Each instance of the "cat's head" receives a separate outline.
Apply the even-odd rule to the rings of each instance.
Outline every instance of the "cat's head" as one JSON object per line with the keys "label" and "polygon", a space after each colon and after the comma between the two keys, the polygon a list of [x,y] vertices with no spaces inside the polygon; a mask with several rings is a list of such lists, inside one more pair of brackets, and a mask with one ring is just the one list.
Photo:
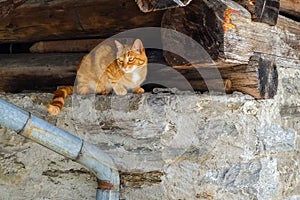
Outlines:
{"label": "cat's head", "polygon": [[142,67],[146,66],[148,61],[146,56],[145,49],[140,39],[136,39],[131,47],[126,46],[119,42],[120,41],[115,40],[115,44],[117,49],[117,63],[120,69],[126,73],[131,73],[137,69],[141,67]]}

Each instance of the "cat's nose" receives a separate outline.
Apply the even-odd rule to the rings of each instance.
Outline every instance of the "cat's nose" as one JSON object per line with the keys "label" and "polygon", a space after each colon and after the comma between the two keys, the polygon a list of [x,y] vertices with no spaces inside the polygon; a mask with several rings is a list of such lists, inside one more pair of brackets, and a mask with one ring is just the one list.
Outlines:
{"label": "cat's nose", "polygon": [[126,65],[123,66],[125,70],[129,70],[129,67]]}

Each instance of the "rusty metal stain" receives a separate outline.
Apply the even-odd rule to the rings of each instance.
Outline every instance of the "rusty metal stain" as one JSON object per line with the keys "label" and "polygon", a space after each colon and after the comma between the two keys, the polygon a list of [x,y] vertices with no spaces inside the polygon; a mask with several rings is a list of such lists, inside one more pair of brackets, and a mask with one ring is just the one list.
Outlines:
{"label": "rusty metal stain", "polygon": [[[32,133],[33,129],[30,125],[32,120],[31,113],[29,113],[29,116],[25,124],[24,125],[23,130],[20,131],[23,132],[24,136],[30,138],[30,137]],[[27,128],[28,127],[30,128]]]}
{"label": "rusty metal stain", "polygon": [[47,131],[43,129],[38,127],[29,125],[29,127],[27,127],[24,132],[24,135],[29,138],[33,139],[33,137],[31,137],[31,135],[34,131],[41,132],[45,132]]}
{"label": "rusty metal stain", "polygon": [[224,32],[228,30],[229,29],[236,29],[236,25],[231,23],[231,14],[234,13],[239,13],[239,10],[236,10],[228,7],[228,9],[227,7],[224,13],[224,21],[222,23],[222,27],[224,31]]}
{"label": "rusty metal stain", "polygon": [[30,138],[31,138],[32,131],[33,131],[32,127],[28,128],[24,131],[24,133],[25,137]]}
{"label": "rusty metal stain", "polygon": [[104,190],[116,190],[117,188],[112,184],[108,182],[103,180],[97,179],[98,187],[97,189]]}

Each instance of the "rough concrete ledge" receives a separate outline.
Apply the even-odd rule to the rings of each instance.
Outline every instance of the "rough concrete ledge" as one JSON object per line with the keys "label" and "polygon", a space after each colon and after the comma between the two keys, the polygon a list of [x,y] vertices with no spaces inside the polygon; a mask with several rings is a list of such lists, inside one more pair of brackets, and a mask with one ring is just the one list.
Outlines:
{"label": "rough concrete ledge", "polygon": [[[274,99],[258,101],[249,96],[237,93],[231,95],[203,94],[170,94],[166,93],[118,96],[74,96],[68,99],[67,103],[61,114],[56,117],[47,115],[44,105],[52,98],[52,94],[41,93],[1,94],[0,97],[5,99],[90,142],[94,143],[112,156],[121,173],[121,199],[267,199],[300,199],[299,170],[299,151],[300,109],[299,70],[279,68],[280,81],[278,93]],[[81,166],[21,137],[3,127],[0,127],[0,199],[95,199],[96,181],[93,175]]]}

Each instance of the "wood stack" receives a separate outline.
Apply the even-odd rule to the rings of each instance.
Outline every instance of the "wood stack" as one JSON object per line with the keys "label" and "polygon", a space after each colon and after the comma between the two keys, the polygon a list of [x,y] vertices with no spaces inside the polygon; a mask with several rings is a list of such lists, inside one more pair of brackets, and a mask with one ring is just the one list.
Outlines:
{"label": "wood stack", "polygon": [[[87,52],[104,39],[122,31],[140,27],[161,27],[178,31],[190,37],[203,47],[210,60],[199,60],[199,52],[183,48],[194,46],[189,40],[180,41],[176,35],[170,35],[170,31],[162,31],[161,40],[164,49],[176,49],[180,54],[170,51],[164,51],[165,60],[170,67],[165,66],[167,70],[153,68],[157,72],[149,72],[154,76],[162,71],[169,74],[168,79],[173,80],[172,71],[179,71],[190,83],[193,89],[203,91],[212,90],[225,91],[229,93],[236,91],[247,93],[258,99],[265,98],[273,98],[277,91],[278,79],[277,66],[299,67],[300,53],[300,0],[243,0],[228,1],[222,0],[211,1],[207,0],[138,0],[137,4],[133,1],[122,1],[118,4],[114,4],[107,0],[89,0],[84,2],[67,0],[63,1],[57,0],[49,2],[29,1],[6,1],[6,9],[11,2],[10,11],[0,10],[0,30],[1,44],[36,43],[30,48],[31,52],[40,53]],[[67,54],[62,58],[57,54],[50,54],[45,61],[35,65],[41,67],[52,57],[57,63],[59,56],[62,64],[69,60],[72,64],[64,68],[60,73],[49,64],[47,70],[34,68],[39,73],[31,74],[30,79],[34,79],[35,88],[51,88],[60,85],[72,84],[75,77],[76,64],[80,61],[82,54]],[[2,62],[0,76],[4,80],[0,85],[0,90],[9,91],[18,91],[26,89],[32,89],[32,85],[24,87],[19,84],[13,84],[21,75],[26,82],[31,82],[23,76],[30,76],[25,71],[35,67],[25,66],[24,59],[18,64],[14,61],[15,71],[5,63],[11,63],[6,56],[6,62]],[[27,56],[38,62],[42,55],[32,54]],[[51,77],[44,82],[45,77]],[[186,56],[193,59],[186,60]],[[17,59],[14,55],[11,59]],[[52,84],[48,84],[53,78]],[[174,77],[174,83],[178,80]]]}
{"label": "wood stack", "polygon": [[[286,60],[292,65],[297,65],[300,58],[300,24],[283,16],[278,15],[279,11],[279,1],[265,1],[264,9],[255,8],[261,5],[262,1],[256,0],[255,6],[249,3],[253,1],[238,1],[242,5],[227,1],[204,1],[193,1],[189,6],[166,11],[162,23],[162,27],[175,30],[188,35],[201,44],[215,62],[223,79],[227,79],[231,81],[231,88],[226,88],[227,91],[240,91],[251,95],[258,99],[263,98],[272,98],[276,94],[278,81],[277,69],[276,65],[283,65]],[[205,76],[201,76],[203,80],[208,80],[215,79],[215,73],[205,73],[212,70],[210,66],[196,64],[192,65],[171,52],[165,52],[166,61],[171,65],[177,67],[183,74],[185,69],[194,69],[194,73],[199,73],[199,70],[204,71]],[[170,37],[177,41],[179,40],[177,36],[167,34],[162,36],[162,42],[166,37],[165,49],[170,45],[175,49],[180,49],[186,41],[182,41],[174,43],[170,43]],[[192,78],[186,77],[196,84],[198,82]],[[197,51],[186,51],[189,54],[193,53],[197,54]],[[189,77],[195,77],[189,72]],[[185,44],[185,46],[192,46],[192,44]],[[198,57],[196,55],[188,57]],[[181,51],[185,52],[185,48]],[[246,9],[250,10],[250,13]]]}

